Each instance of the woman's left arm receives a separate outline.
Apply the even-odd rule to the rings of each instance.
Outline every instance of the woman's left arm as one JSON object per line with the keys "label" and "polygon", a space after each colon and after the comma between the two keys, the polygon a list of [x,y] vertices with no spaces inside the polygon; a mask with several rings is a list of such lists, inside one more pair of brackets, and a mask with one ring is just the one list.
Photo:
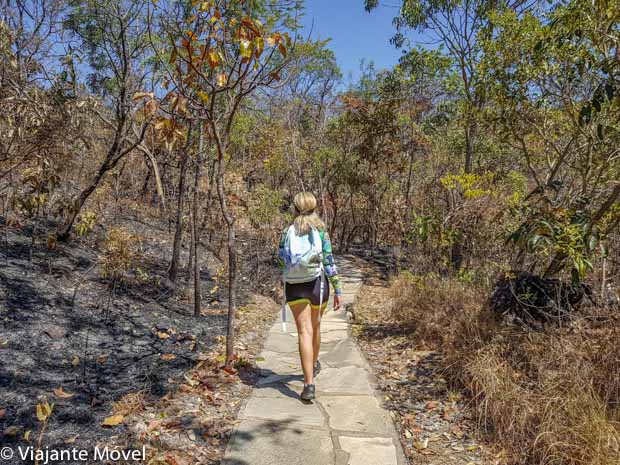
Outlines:
{"label": "woman's left arm", "polygon": [[333,254],[331,242],[327,231],[324,231],[322,235],[323,261],[324,268],[337,296],[342,296],[342,284],[339,277]]}

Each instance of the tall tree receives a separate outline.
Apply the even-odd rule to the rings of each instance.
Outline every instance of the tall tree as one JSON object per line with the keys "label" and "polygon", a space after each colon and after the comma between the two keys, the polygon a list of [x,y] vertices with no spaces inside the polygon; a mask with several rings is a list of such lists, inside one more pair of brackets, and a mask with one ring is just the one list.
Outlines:
{"label": "tall tree", "polygon": [[168,50],[171,66],[169,85],[174,87],[165,98],[174,101],[177,111],[181,106],[202,122],[206,136],[216,156],[217,166],[216,183],[221,212],[227,228],[228,274],[228,310],[226,366],[231,369],[234,358],[237,264],[235,214],[229,204],[225,186],[227,161],[236,155],[230,152],[231,135],[234,123],[243,101],[248,99],[257,89],[277,85],[281,79],[282,71],[290,61],[290,51],[293,44],[289,34],[284,29],[297,27],[294,8],[299,6],[298,2],[283,1],[257,2],[212,0],[185,6],[188,19],[182,29],[168,25],[170,44]]}
{"label": "tall tree", "polygon": [[[498,2],[487,0],[400,0],[400,14],[394,20],[397,31],[392,41],[398,48],[407,44],[406,32],[408,28],[421,33],[429,34],[431,38],[445,48],[452,59],[461,80],[460,94],[462,101],[460,118],[464,141],[463,168],[466,173],[471,172],[475,161],[475,144],[477,135],[479,112],[484,107],[486,100],[484,89],[480,85],[480,76],[478,70],[481,54],[481,50],[478,40],[479,33],[489,27],[489,14],[498,6]],[[524,12],[537,1],[513,0],[505,3],[509,7]],[[366,11],[371,11],[379,5],[379,0],[364,0]]]}
{"label": "tall tree", "polygon": [[76,218],[87,200],[110,170],[114,169],[121,160],[141,144],[157,108],[152,94],[140,93],[145,88],[150,70],[144,65],[149,57],[146,38],[147,30],[146,0],[117,1],[109,0],[94,2],[79,0],[71,0],[69,13],[65,25],[74,35],[80,48],[86,56],[91,72],[87,79],[90,89],[101,98],[102,106],[94,111],[110,132],[110,141],[104,158],[96,172],[69,207],[66,218],[58,232],[59,239],[67,239]]}

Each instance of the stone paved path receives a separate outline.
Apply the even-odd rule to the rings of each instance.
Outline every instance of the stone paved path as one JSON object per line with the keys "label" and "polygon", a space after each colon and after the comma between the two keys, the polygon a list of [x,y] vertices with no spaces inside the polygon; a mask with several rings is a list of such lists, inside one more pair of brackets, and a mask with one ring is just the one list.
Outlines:
{"label": "stone paved path", "polygon": [[[375,393],[368,365],[350,335],[350,328],[343,310],[335,313],[330,310],[322,319],[322,347],[320,355],[322,370],[316,379],[317,399],[313,404],[302,403],[299,398],[303,383],[298,352],[296,327],[289,309],[286,334],[282,330],[281,318],[276,322],[268,335],[260,364],[263,376],[239,416],[240,421],[230,442],[223,463],[227,465],[402,465],[406,463],[399,440],[387,411],[383,410]],[[355,268],[353,259],[337,258],[344,288],[344,304],[352,303],[361,285],[361,273]]]}

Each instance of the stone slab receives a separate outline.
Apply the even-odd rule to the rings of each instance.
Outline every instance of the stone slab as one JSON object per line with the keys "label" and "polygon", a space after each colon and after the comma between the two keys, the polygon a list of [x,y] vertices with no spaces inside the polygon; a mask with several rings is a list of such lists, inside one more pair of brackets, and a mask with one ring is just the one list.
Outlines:
{"label": "stone slab", "polygon": [[270,420],[275,424],[302,426],[308,426],[320,428],[325,427],[325,422],[323,416],[316,403],[303,403],[299,398],[298,394],[295,392],[274,391],[271,396],[265,396],[252,395],[242,412],[239,418],[246,419],[253,419]]}
{"label": "stone slab", "polygon": [[270,421],[256,421],[244,420],[238,427],[227,449],[222,465],[277,465],[281,464],[294,465],[334,465],[334,455],[332,442],[329,430],[306,429]]}
{"label": "stone slab", "polygon": [[345,340],[349,338],[349,333],[347,329],[334,329],[336,330],[321,331],[321,342],[324,343],[337,342]]}
{"label": "stone slab", "polygon": [[335,330],[348,329],[349,325],[346,319],[329,319],[329,320],[324,317],[321,322],[321,330],[322,332]]}
{"label": "stone slab", "polygon": [[297,377],[292,377],[285,380],[281,380],[281,382],[266,384],[255,387],[253,395],[257,397],[280,397],[283,395],[299,400],[300,393],[303,389],[303,379],[301,375]]}
{"label": "stone slab", "polygon": [[349,366],[340,368],[324,368],[321,373],[320,380],[317,377],[317,390],[325,394],[364,394],[371,395],[373,391],[368,379],[367,371],[363,368]]}
{"label": "stone slab", "polygon": [[286,354],[265,350],[261,354],[256,364],[261,370],[263,376],[278,375],[287,375],[300,373],[301,369],[299,355],[295,353]]}
{"label": "stone slab", "polygon": [[397,465],[397,458],[395,445],[392,439],[384,438],[368,438],[339,436],[338,440],[342,449],[349,454],[347,465]]}
{"label": "stone slab", "polygon": [[390,426],[390,421],[386,412],[382,410],[375,396],[321,396],[319,401],[327,413],[329,418],[329,427],[335,430],[348,431],[389,436],[391,431]]}
{"label": "stone slab", "polygon": [[263,386],[276,383],[285,383],[292,379],[296,375],[290,374],[273,374],[260,378],[257,383],[258,386]]}
{"label": "stone slab", "polygon": [[365,363],[355,343],[352,339],[347,339],[339,342],[332,348],[328,351],[320,355],[320,361],[329,367],[336,368],[348,366],[352,366],[365,367]]}
{"label": "stone slab", "polygon": [[334,321],[347,322],[346,312],[343,309],[336,312],[330,311],[326,313],[323,315],[321,325],[325,324],[325,323]]}
{"label": "stone slab", "polygon": [[297,341],[297,337],[292,335],[288,333],[274,332],[270,332],[268,335],[267,340],[265,344],[265,350],[282,353],[289,353],[298,352]]}

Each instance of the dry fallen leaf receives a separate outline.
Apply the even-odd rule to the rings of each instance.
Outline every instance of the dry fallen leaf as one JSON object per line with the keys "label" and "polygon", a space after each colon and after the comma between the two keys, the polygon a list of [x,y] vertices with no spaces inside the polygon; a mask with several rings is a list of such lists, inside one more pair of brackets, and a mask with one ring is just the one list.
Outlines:
{"label": "dry fallen leaf", "polygon": [[74,444],[79,436],[79,434],[74,436],[73,436],[65,440],[65,444]]}
{"label": "dry fallen leaf", "polygon": [[26,431],[23,437],[25,441],[29,441],[30,436],[31,434],[31,430],[27,430],[29,431]]}
{"label": "dry fallen leaf", "polygon": [[156,429],[159,429],[161,426],[161,421],[154,420],[149,423],[147,427],[147,432],[151,432]]}
{"label": "dry fallen leaf", "polygon": [[165,460],[167,465],[189,465],[189,461],[186,459],[176,455],[168,454],[167,453]]}
{"label": "dry fallen leaf", "polygon": [[54,393],[57,397],[67,399],[71,398],[75,395],[64,391],[62,387],[60,387],[53,390]]}
{"label": "dry fallen leaf", "polygon": [[165,361],[168,361],[176,359],[176,355],[172,354],[162,354],[160,358]]}
{"label": "dry fallen leaf", "polygon": [[159,339],[166,339],[170,338],[170,335],[168,333],[164,332],[157,332],[156,334]]}
{"label": "dry fallen leaf", "polygon": [[20,430],[21,429],[17,426],[10,426],[4,430],[4,435],[11,437],[17,436],[19,434]]}
{"label": "dry fallen leaf", "polygon": [[438,407],[439,407],[440,403],[437,401],[428,401],[426,404],[426,410],[432,410]]}
{"label": "dry fallen leaf", "polygon": [[72,362],[71,362],[74,367],[78,366],[80,363],[80,358],[78,356],[74,356],[72,359]]}
{"label": "dry fallen leaf", "polygon": [[423,450],[427,448],[428,446],[428,440],[427,438],[424,442],[416,441],[413,443],[414,447],[418,450]]}
{"label": "dry fallen leaf", "polygon": [[6,414],[6,410],[4,409],[0,409],[0,419],[4,418]]}
{"label": "dry fallen leaf", "polygon": [[224,366],[223,371],[231,375],[235,375],[237,372],[238,371],[231,367],[225,367]]}
{"label": "dry fallen leaf", "polygon": [[116,426],[122,423],[124,419],[124,415],[115,415],[105,418],[101,426],[108,427]]}

